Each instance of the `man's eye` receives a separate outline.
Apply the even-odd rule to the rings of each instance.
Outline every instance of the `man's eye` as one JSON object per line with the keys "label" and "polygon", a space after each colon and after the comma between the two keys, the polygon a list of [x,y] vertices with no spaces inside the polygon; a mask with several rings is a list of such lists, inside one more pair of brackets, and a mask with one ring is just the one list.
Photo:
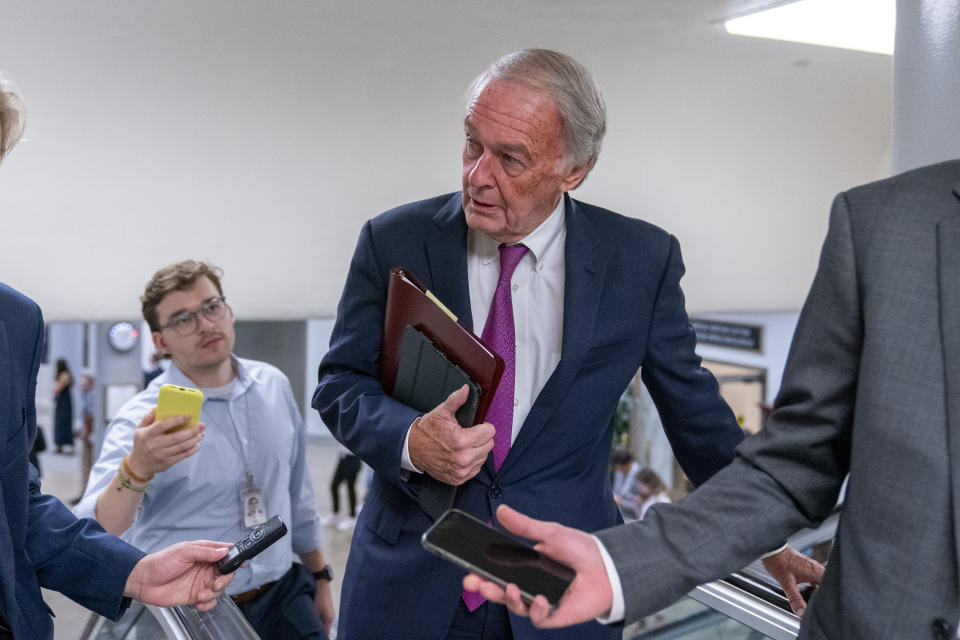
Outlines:
{"label": "man's eye", "polygon": [[210,313],[214,313],[219,310],[221,306],[221,302],[217,301],[215,302],[211,302],[204,306],[204,312],[209,314]]}
{"label": "man's eye", "polygon": [[175,317],[173,321],[173,327],[180,327],[185,326],[189,324],[191,320],[191,314],[185,313]]}
{"label": "man's eye", "polygon": [[479,153],[481,148],[479,142],[467,137],[465,147],[468,153],[475,154]]}
{"label": "man's eye", "polygon": [[525,165],[520,159],[505,153],[501,158],[501,164],[507,174],[511,176],[520,175],[525,169]]}

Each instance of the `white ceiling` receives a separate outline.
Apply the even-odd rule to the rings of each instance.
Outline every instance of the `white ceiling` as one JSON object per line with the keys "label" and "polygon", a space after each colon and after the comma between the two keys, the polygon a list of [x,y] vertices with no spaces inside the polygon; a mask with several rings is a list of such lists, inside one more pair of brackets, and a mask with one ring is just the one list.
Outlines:
{"label": "white ceiling", "polygon": [[599,164],[577,197],[662,225],[680,238],[689,272],[683,283],[692,310],[798,308],[816,265],[830,199],[840,189],[885,175],[889,162],[892,61],[882,56],[729,36],[722,29],[723,18],[777,2],[702,0],[460,0],[339,2],[295,0],[102,0],[90,2],[0,0],[0,65],[19,85],[29,110],[28,138],[0,169],[0,277],[40,301],[49,319],[136,318],[141,287],[158,266],[187,257],[206,258],[225,268],[227,292],[242,318],[299,318],[333,314],[359,228],[364,220],[393,205],[458,189],[463,90],[474,75],[499,54],[527,46],[552,47],[570,53],[594,72],[607,99],[611,124]]}

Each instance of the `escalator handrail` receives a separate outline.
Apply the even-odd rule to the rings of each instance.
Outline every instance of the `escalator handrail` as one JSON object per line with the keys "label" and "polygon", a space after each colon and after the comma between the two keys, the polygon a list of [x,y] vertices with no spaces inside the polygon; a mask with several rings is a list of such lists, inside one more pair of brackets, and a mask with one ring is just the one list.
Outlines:
{"label": "escalator handrail", "polygon": [[687,594],[691,598],[775,640],[794,640],[799,632],[800,619],[790,611],[784,609],[725,580],[719,580],[697,587]]}

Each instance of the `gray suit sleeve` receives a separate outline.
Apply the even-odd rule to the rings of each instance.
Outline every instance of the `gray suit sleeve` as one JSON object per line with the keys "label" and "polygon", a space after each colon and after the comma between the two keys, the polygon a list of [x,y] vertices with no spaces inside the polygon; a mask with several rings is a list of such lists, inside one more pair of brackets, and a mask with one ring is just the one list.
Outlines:
{"label": "gray suit sleeve", "polygon": [[616,564],[624,592],[627,623],[654,612],[680,598],[692,588],[738,570],[800,528],[817,523],[830,514],[849,468],[851,425],[863,331],[855,247],[846,197],[842,194],[835,200],[817,274],[800,317],[775,409],[765,429],[739,446],[734,462],[676,505],[653,506],[643,521],[602,531],[597,534]]}

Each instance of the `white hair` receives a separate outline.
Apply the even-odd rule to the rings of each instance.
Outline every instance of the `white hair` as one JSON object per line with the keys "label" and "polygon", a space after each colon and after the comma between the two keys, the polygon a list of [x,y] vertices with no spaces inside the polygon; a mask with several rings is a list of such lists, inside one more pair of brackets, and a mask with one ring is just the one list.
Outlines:
{"label": "white hair", "polygon": [[25,118],[22,102],[11,81],[0,72],[0,162],[9,151],[16,145],[22,134],[25,124]]}
{"label": "white hair", "polygon": [[465,95],[467,111],[490,81],[495,79],[513,82],[544,91],[553,97],[564,123],[565,135],[564,168],[569,169],[587,163],[592,167],[598,156],[606,129],[606,110],[604,101],[595,81],[587,69],[567,55],[547,49],[526,49],[502,56],[473,80]]}

